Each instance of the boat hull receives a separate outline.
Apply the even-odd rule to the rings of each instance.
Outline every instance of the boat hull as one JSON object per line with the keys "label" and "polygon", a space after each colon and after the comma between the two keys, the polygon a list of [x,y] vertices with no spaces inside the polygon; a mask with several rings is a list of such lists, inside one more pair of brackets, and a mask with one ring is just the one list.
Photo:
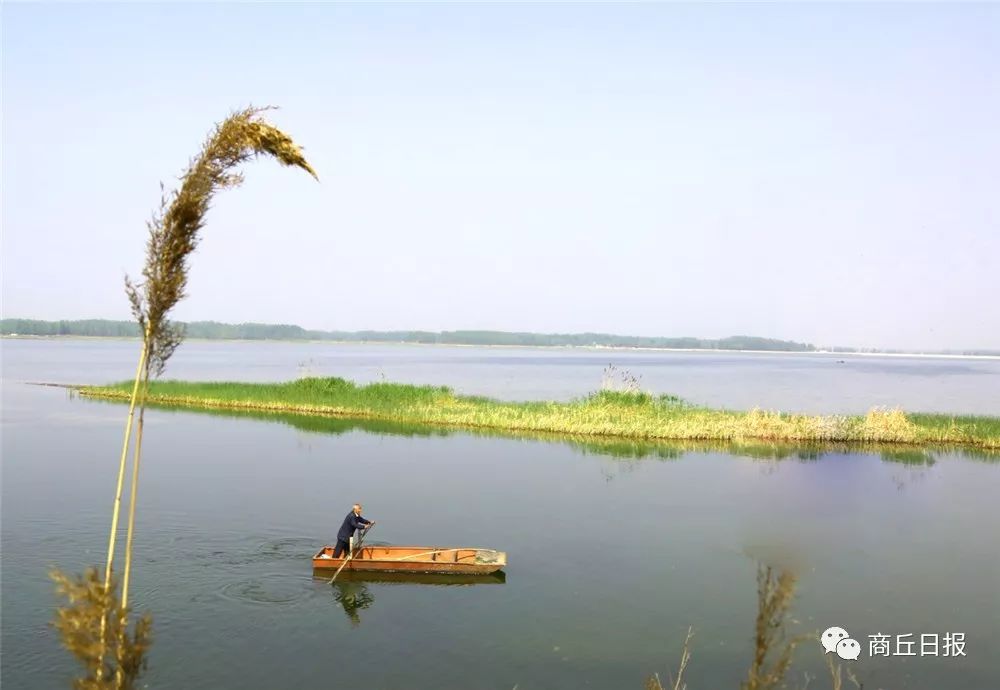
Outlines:
{"label": "boat hull", "polygon": [[320,571],[335,571],[343,566],[343,571],[401,573],[476,574],[487,574],[499,571],[506,565],[506,554],[495,550],[466,547],[454,548],[448,547],[398,546],[367,545],[355,550],[355,556],[345,563],[345,558],[333,558],[333,547],[325,546],[313,556],[313,569]]}
{"label": "boat hull", "polygon": [[[358,570],[350,570],[346,567],[338,576],[336,582],[342,583],[418,585],[431,585],[449,587],[458,587],[488,584],[505,584],[506,576],[503,570],[482,574],[472,573],[435,573]],[[313,570],[313,577],[328,582],[333,574],[326,568]]]}

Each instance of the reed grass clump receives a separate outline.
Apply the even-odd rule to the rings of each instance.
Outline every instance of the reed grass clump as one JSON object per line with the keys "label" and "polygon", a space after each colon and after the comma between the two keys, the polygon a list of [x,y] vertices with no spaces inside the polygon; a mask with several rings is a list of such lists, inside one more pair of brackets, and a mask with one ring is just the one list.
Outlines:
{"label": "reed grass clump", "polygon": [[68,605],[58,609],[54,624],[67,648],[84,667],[84,677],[74,679],[74,687],[80,690],[132,690],[146,664],[145,653],[151,642],[151,620],[149,616],[141,616],[130,631],[128,627],[128,610],[118,599],[116,587],[107,588],[97,569],[93,567],[87,569],[82,576],[72,577],[53,569],[50,575],[56,584],[56,593],[68,600]]}
{"label": "reed grass clump", "polygon": [[620,369],[613,364],[609,364],[602,373],[602,381],[601,390],[606,391],[630,393],[640,393],[642,389],[641,386],[641,376],[637,376],[627,370]]}
{"label": "reed grass clump", "polygon": [[[89,571],[77,581],[55,570],[52,574],[59,592],[69,599],[69,605],[57,610],[56,628],[61,632],[64,645],[85,664],[88,676],[75,682],[79,688],[131,688],[141,671],[151,623],[145,618],[139,621],[131,638],[128,634],[128,603],[137,492],[144,420],[151,378],[158,377],[184,336],[183,330],[168,320],[169,312],[186,294],[189,257],[197,246],[213,196],[219,191],[240,185],[244,179],[237,166],[260,156],[270,156],[283,165],[301,168],[315,177],[315,172],[291,137],[261,118],[266,109],[250,107],[234,113],[217,125],[183,175],[179,189],[167,195],[162,186],[159,210],[147,224],[146,259],[140,283],[125,277],[126,294],[143,336],[135,378],[127,385],[129,403],[117,477],[103,584],[96,590],[96,574]],[[139,411],[135,434],[124,563],[119,597],[113,571],[128,451],[137,407]]]}
{"label": "reed grass clump", "polygon": [[[715,441],[741,443],[893,444],[914,446],[949,445],[990,450],[1000,449],[1000,420],[988,417],[957,417],[946,415],[909,415],[901,411],[876,409],[863,416],[825,415],[801,415],[755,409],[745,412],[701,408],[671,396],[657,396],[642,392],[603,390],[571,402],[509,402],[459,395],[448,387],[396,384],[383,382],[361,385],[338,378],[307,378],[285,383],[258,383],[155,381],[149,389],[148,400],[159,404],[197,408],[336,417],[391,422],[402,424],[490,430],[515,433],[555,434],[568,437],[638,441]],[[78,389],[82,395],[109,400],[128,400],[130,382]]]}
{"label": "reed grass clump", "polygon": [[880,408],[876,407],[869,411],[862,420],[860,432],[862,439],[868,441],[873,440],[890,442],[913,443],[919,438],[919,432],[918,427],[910,421],[902,410]]}

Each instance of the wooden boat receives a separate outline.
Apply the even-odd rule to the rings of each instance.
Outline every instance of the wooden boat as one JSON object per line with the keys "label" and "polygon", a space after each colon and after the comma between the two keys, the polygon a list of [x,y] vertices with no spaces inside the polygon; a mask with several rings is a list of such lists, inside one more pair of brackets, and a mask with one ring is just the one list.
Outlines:
{"label": "wooden boat", "polygon": [[[506,553],[490,549],[463,547],[458,548],[413,546],[377,545],[371,546],[365,545],[356,549],[353,557],[346,564],[342,572],[355,571],[370,571],[427,573],[484,574],[496,572],[506,566]],[[330,570],[331,574],[344,565],[345,557],[333,558],[334,546],[325,546],[313,556],[313,570]]]}

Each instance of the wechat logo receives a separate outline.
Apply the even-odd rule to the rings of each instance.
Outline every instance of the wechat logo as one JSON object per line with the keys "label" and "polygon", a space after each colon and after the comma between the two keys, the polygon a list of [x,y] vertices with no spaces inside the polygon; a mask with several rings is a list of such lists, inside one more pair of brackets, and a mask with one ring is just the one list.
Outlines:
{"label": "wechat logo", "polygon": [[858,641],[850,637],[849,633],[845,629],[838,627],[831,627],[823,632],[820,639],[822,645],[826,653],[836,653],[841,659],[848,660],[857,660],[861,651],[861,647]]}

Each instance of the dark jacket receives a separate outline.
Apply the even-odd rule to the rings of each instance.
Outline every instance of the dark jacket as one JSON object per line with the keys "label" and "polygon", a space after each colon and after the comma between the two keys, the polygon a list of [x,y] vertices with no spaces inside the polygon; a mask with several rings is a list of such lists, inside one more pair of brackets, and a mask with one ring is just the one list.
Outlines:
{"label": "dark jacket", "polygon": [[356,529],[361,529],[372,522],[360,516],[355,516],[353,511],[350,511],[344,520],[338,532],[337,537],[338,541],[348,542],[353,535]]}

